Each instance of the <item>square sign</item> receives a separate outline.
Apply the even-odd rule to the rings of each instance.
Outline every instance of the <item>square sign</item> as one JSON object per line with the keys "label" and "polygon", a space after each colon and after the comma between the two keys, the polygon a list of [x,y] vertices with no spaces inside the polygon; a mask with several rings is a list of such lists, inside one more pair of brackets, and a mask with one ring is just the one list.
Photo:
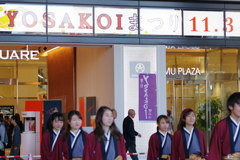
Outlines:
{"label": "square sign", "polygon": [[133,78],[138,78],[139,74],[144,73],[150,73],[150,62],[144,61],[146,62],[142,61],[131,61],[130,64],[130,77]]}
{"label": "square sign", "polygon": [[183,23],[184,31],[184,36],[224,36],[224,21],[223,12],[221,11],[184,11],[183,14],[184,19]]}

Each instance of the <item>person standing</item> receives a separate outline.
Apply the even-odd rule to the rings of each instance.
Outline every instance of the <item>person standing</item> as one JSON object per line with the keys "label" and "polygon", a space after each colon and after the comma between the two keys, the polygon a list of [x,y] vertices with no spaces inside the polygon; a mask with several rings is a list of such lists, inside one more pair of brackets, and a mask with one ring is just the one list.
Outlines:
{"label": "person standing", "polygon": [[[1,140],[0,144],[1,143],[3,144],[3,148],[1,149],[0,150],[0,156],[5,156],[5,148],[8,142],[8,138],[6,130],[4,121],[3,116],[3,114],[0,114],[0,142]],[[5,160],[5,158],[0,158],[0,160]]]}
{"label": "person standing", "polygon": [[[199,130],[200,129],[195,128],[196,117],[195,113],[192,109],[188,108],[182,111],[177,129],[178,129],[175,133],[172,140],[171,153],[171,160],[205,160],[205,159],[207,152],[205,140],[203,131]],[[216,159],[214,158],[210,160],[219,160],[221,159]]]}
{"label": "person standing", "polygon": [[[19,153],[21,142],[21,132],[19,127],[17,123],[18,123],[18,117],[14,115],[14,116],[11,117],[11,122],[14,126],[12,136],[12,144],[10,152],[10,156],[20,155],[19,154]],[[18,157],[19,158],[15,158],[17,160],[23,160],[22,158]],[[14,160],[14,158],[8,158],[11,160]]]}
{"label": "person standing", "polygon": [[[126,142],[126,150],[128,150],[130,154],[131,153],[136,153],[137,151],[136,152],[136,147],[135,136],[141,137],[141,133],[140,135],[137,131],[136,132],[134,128],[134,124],[133,120],[135,116],[135,111],[133,109],[129,109],[128,112],[128,116],[126,117],[125,118],[123,122],[123,132],[124,138]],[[131,155],[129,156],[133,159],[131,160],[138,160],[138,156],[136,155]]]}
{"label": "person standing", "polygon": [[115,124],[113,118],[112,111],[109,107],[105,106],[103,106],[98,109],[96,116],[95,122],[96,124],[96,128],[93,132],[88,135],[87,140],[84,147],[83,160],[126,160],[126,153],[123,135],[121,134],[119,130]]}
{"label": "person standing", "polygon": [[8,144],[7,142],[6,148],[11,148],[11,143],[12,145],[11,140],[11,134],[13,129],[12,125],[13,126],[10,121],[9,116],[6,115],[4,118],[4,121],[7,134],[8,140]]}
{"label": "person standing", "polygon": [[115,120],[117,117],[117,111],[114,109],[112,109],[113,117]]}
{"label": "person standing", "polygon": [[88,134],[82,129],[82,117],[79,111],[73,110],[68,113],[68,123],[67,128],[64,135],[64,141],[67,140],[68,144],[68,150],[69,160],[82,160],[84,147]]}
{"label": "person standing", "polygon": [[63,157],[68,160],[69,159],[68,152],[67,141],[64,141],[63,138],[63,132],[62,128],[64,123],[64,116],[63,114],[59,112],[56,112],[52,114],[50,118],[49,125],[47,126],[47,130],[43,135],[41,146],[41,160],[62,160],[63,158]]}
{"label": "person standing", "polygon": [[227,108],[229,112],[229,116],[226,118],[217,123],[212,133],[210,143],[209,149],[209,153],[207,157],[208,160],[217,160],[221,159],[225,160],[232,159],[240,160],[240,92],[236,92],[229,96],[229,97],[227,101]]}
{"label": "person standing", "polygon": [[148,149],[147,160],[158,160],[156,159],[163,160],[170,160],[171,151],[172,135],[167,132],[168,126],[169,128],[169,122],[170,124],[168,117],[164,115],[160,115],[157,119],[157,132],[156,132],[153,134],[151,136],[149,140],[149,145]]}

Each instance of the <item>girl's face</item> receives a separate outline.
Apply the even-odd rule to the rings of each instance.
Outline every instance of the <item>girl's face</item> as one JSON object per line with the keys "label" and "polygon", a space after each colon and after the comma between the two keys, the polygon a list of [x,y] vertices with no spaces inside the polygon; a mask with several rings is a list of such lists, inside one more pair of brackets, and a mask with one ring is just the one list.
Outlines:
{"label": "girl's face", "polygon": [[186,125],[194,125],[195,121],[196,121],[196,117],[194,112],[190,112],[190,114],[186,116],[185,121]]}
{"label": "girl's face", "polygon": [[105,126],[110,127],[112,125],[113,121],[113,116],[112,111],[108,110],[105,110],[103,115],[102,118],[102,124]]}
{"label": "girl's face", "polygon": [[55,118],[53,122],[52,123],[53,129],[57,131],[61,130],[63,126],[63,121],[59,121],[58,118]]}
{"label": "girl's face", "polygon": [[82,124],[82,120],[76,115],[73,115],[70,121],[71,122],[67,122],[69,123],[71,128],[74,129],[79,129],[80,128]]}
{"label": "girl's face", "polygon": [[168,124],[164,118],[162,118],[157,125],[158,125],[159,130],[165,132],[166,132],[169,127],[169,122]]}

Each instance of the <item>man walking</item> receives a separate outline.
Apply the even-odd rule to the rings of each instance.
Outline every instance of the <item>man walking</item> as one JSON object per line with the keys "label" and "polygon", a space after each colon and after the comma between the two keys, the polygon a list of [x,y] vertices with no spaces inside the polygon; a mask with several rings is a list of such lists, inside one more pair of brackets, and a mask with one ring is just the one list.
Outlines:
{"label": "man walking", "polygon": [[[129,109],[128,114],[127,118],[126,116],[123,122],[123,133],[126,143],[126,150],[128,150],[130,154],[131,153],[136,153],[137,151],[136,152],[136,147],[135,136],[141,137],[141,133],[140,135],[139,133],[135,131],[134,126],[133,118],[135,117],[135,111],[133,109]],[[132,159],[133,160],[138,160],[138,156],[136,155],[130,155]]]}
{"label": "man walking", "polygon": [[228,117],[218,122],[214,128],[211,138],[208,157],[206,158],[209,160],[236,160],[240,160],[240,108],[240,92],[235,92],[237,93],[234,93],[228,98],[227,103],[227,108],[229,112],[230,113]]}

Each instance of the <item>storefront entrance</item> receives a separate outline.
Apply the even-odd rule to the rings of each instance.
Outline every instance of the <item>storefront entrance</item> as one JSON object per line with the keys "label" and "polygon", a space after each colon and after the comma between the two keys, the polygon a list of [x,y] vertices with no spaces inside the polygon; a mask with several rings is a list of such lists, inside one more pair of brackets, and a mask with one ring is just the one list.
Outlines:
{"label": "storefront entrance", "polygon": [[[197,127],[204,131],[205,131],[206,141],[209,142],[212,129],[217,122],[228,115],[228,111],[226,107],[226,102],[229,95],[234,92],[238,91],[238,75],[237,71],[238,57],[238,49],[217,48],[219,49],[211,49],[212,51],[205,49],[190,49],[191,51],[185,49],[181,50],[167,50],[166,94],[167,104],[167,110],[171,111],[173,130],[176,131],[178,122],[182,111],[186,108],[191,108],[195,111],[197,118]],[[191,71],[199,69],[200,73],[193,72]],[[169,64],[174,60],[174,64]],[[185,71],[189,68],[189,73]],[[172,70],[168,69],[172,67]]]}

